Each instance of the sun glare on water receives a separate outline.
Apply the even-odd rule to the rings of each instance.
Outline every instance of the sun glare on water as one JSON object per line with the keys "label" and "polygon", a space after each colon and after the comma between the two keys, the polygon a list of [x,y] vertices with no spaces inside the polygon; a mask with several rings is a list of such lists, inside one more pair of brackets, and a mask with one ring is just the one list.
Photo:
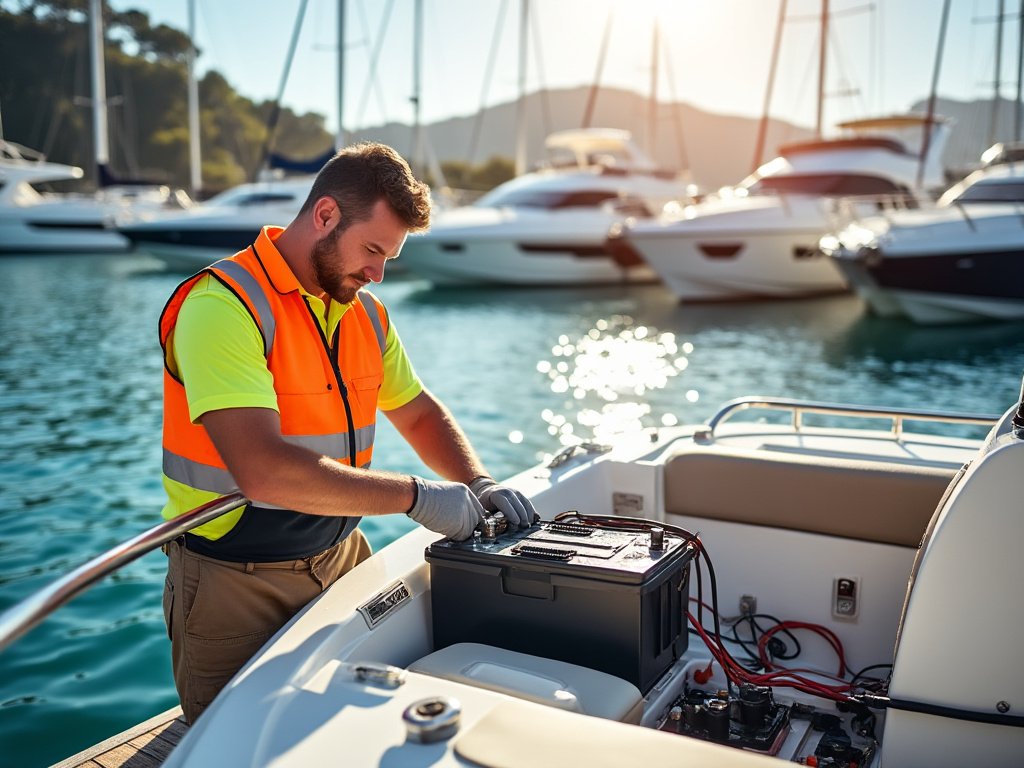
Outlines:
{"label": "sun glare on water", "polygon": [[[645,396],[651,391],[662,389],[674,378],[687,369],[693,346],[690,342],[679,342],[674,334],[636,323],[628,315],[616,315],[598,321],[577,339],[562,334],[551,348],[551,357],[537,362],[536,370],[547,378],[552,392],[566,397],[563,414],[546,408],[541,414],[549,433],[565,446],[587,440],[604,441],[614,436],[660,426],[673,426],[679,422],[673,413],[654,414]],[[688,390],[686,399],[694,403],[698,396],[697,390]]]}

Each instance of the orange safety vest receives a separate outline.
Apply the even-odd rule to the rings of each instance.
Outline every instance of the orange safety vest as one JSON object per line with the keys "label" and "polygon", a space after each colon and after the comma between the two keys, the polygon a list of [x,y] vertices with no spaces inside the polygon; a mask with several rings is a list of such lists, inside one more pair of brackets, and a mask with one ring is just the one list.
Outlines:
{"label": "orange safety vest", "polygon": [[[372,457],[378,393],[383,377],[383,357],[388,326],[387,309],[371,294],[363,289],[342,317],[332,338],[328,340],[299,288],[298,281],[264,230],[254,245],[195,274],[176,288],[160,316],[160,341],[167,361],[167,346],[182,305],[193,285],[206,273],[223,283],[245,306],[262,335],[268,367],[273,376],[284,440],[353,466],[368,468]],[[358,525],[359,517],[333,517],[305,514],[253,500],[228,532],[216,540],[186,533],[186,546],[205,555],[238,562],[288,560],[316,554],[342,540]],[[203,426],[191,422],[184,384],[164,364],[163,475],[194,489],[220,494],[239,490]],[[188,510],[180,508],[164,515],[172,518]]]}

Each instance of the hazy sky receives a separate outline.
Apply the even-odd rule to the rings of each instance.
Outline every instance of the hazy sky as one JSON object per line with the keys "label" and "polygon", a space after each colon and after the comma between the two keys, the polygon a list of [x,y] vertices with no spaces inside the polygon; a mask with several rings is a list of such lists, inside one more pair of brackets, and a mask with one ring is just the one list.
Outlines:
{"label": "hazy sky", "polygon": [[[657,93],[662,100],[677,98],[705,109],[733,114],[760,115],[780,0],[532,0],[527,88],[588,85],[594,80],[609,12],[614,14],[601,83],[650,93],[654,20],[658,17],[662,36]],[[825,126],[842,119],[903,111],[930,91],[943,0],[831,0]],[[481,106],[514,99],[518,91],[520,0],[424,0],[421,106],[423,121],[473,113]],[[344,121],[348,130],[385,121],[412,121],[414,0],[346,0]],[[301,0],[196,0],[200,72],[215,67],[244,94],[263,99],[276,94]],[[940,81],[940,94],[965,99],[991,96],[994,78],[997,0],[953,0]],[[309,0],[295,60],[283,98],[296,111],[320,111],[334,131],[337,118],[337,0]],[[820,0],[789,0],[771,113],[807,125],[814,125]],[[1016,91],[1019,0],[1006,0],[1002,58],[1003,96],[1013,99]],[[186,29],[188,0],[111,0],[116,8],[136,7],[149,13],[152,19]],[[485,76],[492,47],[496,56],[492,79],[485,89]],[[378,58],[376,79],[369,77],[375,51]]]}

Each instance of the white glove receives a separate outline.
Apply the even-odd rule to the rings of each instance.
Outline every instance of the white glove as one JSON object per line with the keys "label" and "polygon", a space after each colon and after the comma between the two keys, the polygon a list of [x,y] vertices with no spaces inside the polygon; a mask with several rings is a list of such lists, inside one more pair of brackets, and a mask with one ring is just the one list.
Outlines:
{"label": "white glove", "polygon": [[414,476],[416,488],[416,500],[407,515],[416,522],[433,531],[455,540],[462,540],[470,537],[484,516],[484,509],[469,487],[460,483],[427,480]]}
{"label": "white glove", "polygon": [[488,477],[478,477],[471,482],[469,487],[486,510],[493,512],[501,511],[510,525],[526,528],[532,525],[537,514],[530,500],[517,490],[500,485]]}

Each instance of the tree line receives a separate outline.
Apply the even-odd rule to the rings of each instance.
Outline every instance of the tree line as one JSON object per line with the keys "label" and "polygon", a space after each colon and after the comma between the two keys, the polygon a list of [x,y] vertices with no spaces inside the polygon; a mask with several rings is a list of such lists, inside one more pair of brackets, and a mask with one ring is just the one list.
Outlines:
{"label": "tree line", "polygon": [[[0,6],[0,123],[3,138],[44,153],[50,160],[82,166],[88,179],[95,181],[91,95],[88,0],[23,0],[10,8]],[[148,179],[187,188],[189,177],[189,146],[187,92],[187,57],[191,43],[186,33],[163,24],[153,25],[147,13],[137,10],[115,11],[104,1],[105,61],[111,165],[115,175]],[[275,106],[273,100],[255,101],[237,92],[221,73],[210,69],[198,82],[202,157],[202,186],[207,194],[256,178],[268,143],[268,123]],[[298,114],[282,105],[271,145],[274,152],[298,159],[316,157],[331,148],[335,137],[325,129],[325,116],[314,112]],[[475,167],[455,162],[441,164],[452,186],[488,189],[509,176],[511,164],[497,157]]]}

